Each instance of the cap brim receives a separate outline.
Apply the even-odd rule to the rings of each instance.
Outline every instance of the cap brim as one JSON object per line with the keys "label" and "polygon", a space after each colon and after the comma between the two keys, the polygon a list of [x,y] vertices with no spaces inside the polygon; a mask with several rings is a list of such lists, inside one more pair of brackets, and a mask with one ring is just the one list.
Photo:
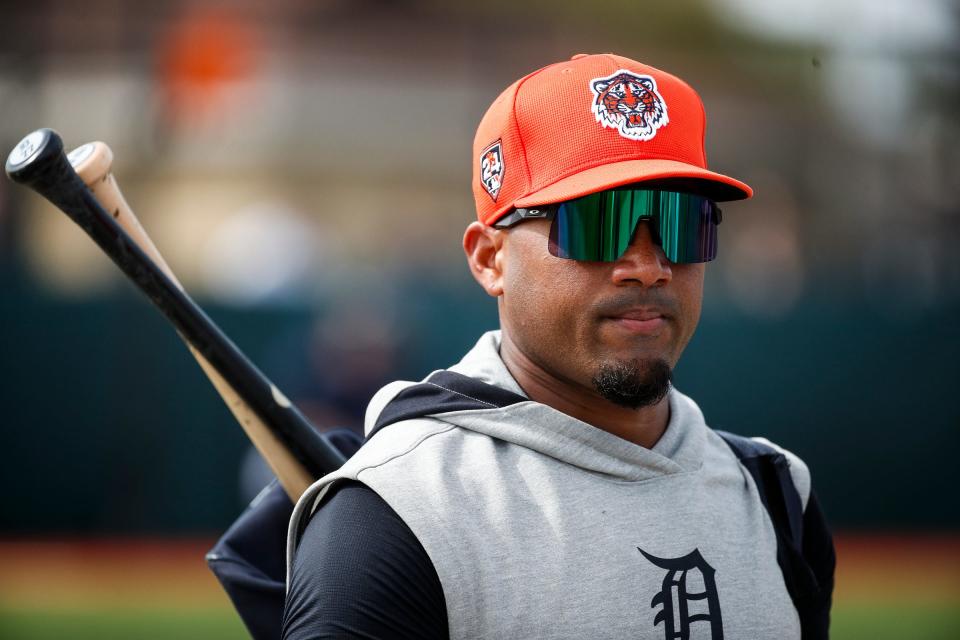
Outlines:
{"label": "cap brim", "polygon": [[676,179],[688,189],[719,202],[746,199],[753,195],[753,190],[746,184],[730,177],[695,166],[676,161],[657,159],[644,160],[638,159],[606,164],[588,169],[562,179],[546,187],[513,202],[513,207],[525,207],[555,203],[587,195],[601,190],[634,183]]}

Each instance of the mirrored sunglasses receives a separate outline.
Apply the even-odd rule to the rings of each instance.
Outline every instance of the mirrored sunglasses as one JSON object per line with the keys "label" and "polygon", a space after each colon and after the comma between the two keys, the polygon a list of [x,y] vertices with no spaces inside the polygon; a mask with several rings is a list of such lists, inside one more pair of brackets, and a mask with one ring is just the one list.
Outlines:
{"label": "mirrored sunglasses", "polygon": [[662,249],[668,260],[674,263],[697,263],[714,260],[717,252],[717,225],[722,221],[722,212],[715,202],[702,196],[681,192],[622,187],[603,191],[565,202],[528,208],[518,208],[493,225],[497,228],[507,228],[528,219],[543,219],[552,220],[548,247],[551,254],[560,258],[587,261],[615,262],[625,253],[641,220],[649,221],[652,238]]}

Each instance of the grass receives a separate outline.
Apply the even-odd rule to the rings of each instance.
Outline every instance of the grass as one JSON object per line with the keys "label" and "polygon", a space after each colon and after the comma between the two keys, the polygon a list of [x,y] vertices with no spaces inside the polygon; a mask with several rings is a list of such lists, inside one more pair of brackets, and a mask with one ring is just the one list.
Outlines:
{"label": "grass", "polygon": [[898,605],[894,603],[871,602],[841,605],[834,608],[831,629],[831,638],[838,640],[856,640],[860,639],[881,640],[907,639],[916,640],[955,640],[960,638],[960,611],[956,603],[925,604],[921,603]]}
{"label": "grass", "polygon": [[[247,638],[246,631],[236,614],[228,606],[208,609],[115,609],[105,608],[81,610],[12,610],[0,609],[0,637],[11,640],[51,640],[69,637],[78,640],[116,640],[134,638],[148,640],[172,638],[218,640]],[[834,610],[832,636],[835,640],[899,640],[907,637],[913,640],[955,640],[960,637],[960,612],[956,606],[948,604],[932,605],[913,604],[900,606],[867,602],[858,604],[839,606]]]}
{"label": "grass", "polygon": [[249,637],[244,626],[231,608],[200,609],[125,609],[95,608],[82,610],[38,609],[0,610],[0,637],[11,640],[49,640],[67,638],[78,640],[126,640],[133,638],[144,640],[179,638],[202,638],[206,640],[230,640]]}

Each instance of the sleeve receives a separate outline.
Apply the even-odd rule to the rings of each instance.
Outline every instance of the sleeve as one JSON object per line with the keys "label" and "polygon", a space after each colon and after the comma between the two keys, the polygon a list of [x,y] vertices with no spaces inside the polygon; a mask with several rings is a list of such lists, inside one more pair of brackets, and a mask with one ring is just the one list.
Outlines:
{"label": "sleeve", "polygon": [[809,591],[803,607],[798,607],[805,638],[829,638],[830,619],[836,562],[835,550],[831,533],[815,492],[811,492],[809,501],[803,517],[803,535],[802,552],[809,568],[815,578],[816,588]]}
{"label": "sleeve", "polygon": [[381,497],[360,482],[344,482],[332,488],[321,506],[308,523],[294,557],[284,614],[282,637],[286,640],[333,638],[448,638],[448,630],[445,601],[441,584],[431,560],[409,527]]}

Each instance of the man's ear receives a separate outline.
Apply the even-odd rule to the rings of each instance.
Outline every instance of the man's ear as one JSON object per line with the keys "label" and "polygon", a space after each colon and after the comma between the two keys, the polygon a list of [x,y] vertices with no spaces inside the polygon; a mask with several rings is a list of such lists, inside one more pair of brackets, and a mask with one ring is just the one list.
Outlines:
{"label": "man's ear", "polygon": [[503,246],[504,232],[476,221],[466,228],[463,240],[463,246],[468,264],[472,275],[486,292],[493,297],[498,297],[503,294],[503,272],[502,268],[503,260]]}

